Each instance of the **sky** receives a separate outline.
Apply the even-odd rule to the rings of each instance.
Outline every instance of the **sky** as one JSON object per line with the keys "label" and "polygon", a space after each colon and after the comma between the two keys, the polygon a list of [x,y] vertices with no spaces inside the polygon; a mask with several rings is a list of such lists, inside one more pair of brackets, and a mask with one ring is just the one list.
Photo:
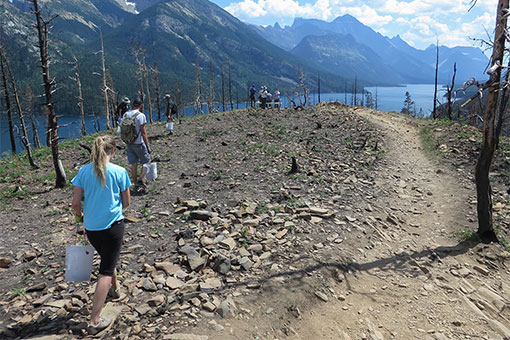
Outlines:
{"label": "sky", "polygon": [[410,45],[423,50],[439,39],[439,44],[451,47],[456,46],[475,46],[480,47],[480,43],[472,39],[480,39],[489,40],[488,32],[492,37],[494,29],[497,5],[497,0],[476,0],[475,6],[470,10],[472,6],[472,0],[210,0],[244,22],[261,25],[273,25],[276,21],[282,26],[291,25],[296,17],[320,19],[326,21],[333,21],[336,17],[348,14],[356,17],[359,21],[385,36],[392,37],[398,35]]}

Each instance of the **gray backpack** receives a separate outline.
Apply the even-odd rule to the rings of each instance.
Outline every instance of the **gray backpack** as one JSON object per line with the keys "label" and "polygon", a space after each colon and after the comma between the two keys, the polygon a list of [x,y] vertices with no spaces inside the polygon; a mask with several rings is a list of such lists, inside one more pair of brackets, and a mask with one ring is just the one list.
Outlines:
{"label": "gray backpack", "polygon": [[137,139],[139,134],[137,131],[135,121],[136,117],[141,113],[139,112],[137,113],[131,117],[125,117],[122,121],[120,127],[120,134],[122,141],[123,141],[127,144],[133,144],[136,140]]}

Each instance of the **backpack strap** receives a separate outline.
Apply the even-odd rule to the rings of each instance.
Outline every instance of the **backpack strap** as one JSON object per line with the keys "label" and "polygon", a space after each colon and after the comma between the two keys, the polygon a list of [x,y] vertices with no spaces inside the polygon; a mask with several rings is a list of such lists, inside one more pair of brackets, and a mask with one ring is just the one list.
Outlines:
{"label": "backpack strap", "polygon": [[[136,117],[140,114],[142,113],[139,111],[131,118],[133,118],[133,122],[135,126],[135,130],[136,128]],[[139,136],[141,132],[142,131],[138,130],[137,137],[136,139],[138,139]],[[143,139],[142,142],[143,143],[144,143]]]}

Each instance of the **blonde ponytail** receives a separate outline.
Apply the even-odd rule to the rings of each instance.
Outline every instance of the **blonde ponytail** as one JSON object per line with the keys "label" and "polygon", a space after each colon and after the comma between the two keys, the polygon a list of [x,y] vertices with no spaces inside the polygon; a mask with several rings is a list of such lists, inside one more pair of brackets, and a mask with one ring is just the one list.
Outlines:
{"label": "blonde ponytail", "polygon": [[91,162],[93,163],[94,171],[103,186],[106,186],[106,165],[108,161],[108,157],[112,155],[112,153],[116,146],[115,138],[107,135],[105,136],[101,136],[96,138],[93,145],[91,155]]}

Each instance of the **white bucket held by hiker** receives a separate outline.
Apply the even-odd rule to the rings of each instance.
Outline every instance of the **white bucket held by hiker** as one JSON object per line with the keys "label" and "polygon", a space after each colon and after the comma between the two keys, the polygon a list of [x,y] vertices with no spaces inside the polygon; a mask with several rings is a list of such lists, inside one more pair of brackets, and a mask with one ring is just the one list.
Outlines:
{"label": "white bucket held by hiker", "polygon": [[72,245],[66,247],[66,263],[65,280],[68,282],[74,281],[76,282],[89,281],[91,276],[94,252],[94,247],[89,245],[88,246],[82,245]]}
{"label": "white bucket held by hiker", "polygon": [[155,162],[150,162],[152,163],[147,163],[143,165],[144,168],[146,172],[146,178],[149,180],[155,180],[157,177],[157,163]]}

